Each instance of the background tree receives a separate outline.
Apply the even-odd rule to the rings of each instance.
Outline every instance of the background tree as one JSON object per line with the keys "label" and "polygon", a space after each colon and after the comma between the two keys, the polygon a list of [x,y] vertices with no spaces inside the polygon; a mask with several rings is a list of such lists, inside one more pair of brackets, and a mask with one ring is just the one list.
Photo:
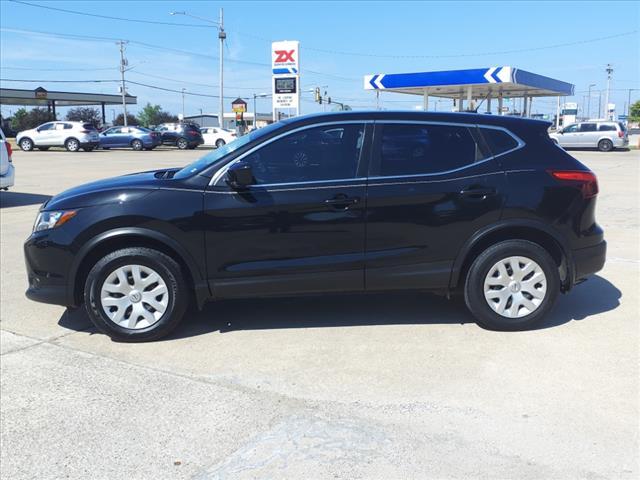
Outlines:
{"label": "background tree", "polygon": [[[131,114],[127,114],[127,121],[128,125],[139,125],[139,121],[135,116]],[[124,117],[122,113],[115,118],[115,119],[113,123],[114,125],[119,126],[124,125]]]}
{"label": "background tree", "polygon": [[640,100],[639,100],[631,104],[629,112],[629,121],[637,122],[640,121]]}
{"label": "background tree", "polygon": [[140,124],[146,127],[154,126],[163,123],[174,122],[178,122],[178,117],[170,113],[163,110],[160,105],[152,105],[148,102],[138,115],[138,117]]}
{"label": "background tree", "polygon": [[49,121],[55,120],[53,113],[44,108],[35,108],[29,111],[24,108],[21,108],[16,111],[11,120],[11,127],[18,132],[24,130],[34,128]]}
{"label": "background tree", "polygon": [[102,117],[100,112],[98,109],[91,107],[77,107],[69,110],[65,118],[70,121],[74,121],[85,122],[90,123],[97,127],[100,127],[102,123]]}

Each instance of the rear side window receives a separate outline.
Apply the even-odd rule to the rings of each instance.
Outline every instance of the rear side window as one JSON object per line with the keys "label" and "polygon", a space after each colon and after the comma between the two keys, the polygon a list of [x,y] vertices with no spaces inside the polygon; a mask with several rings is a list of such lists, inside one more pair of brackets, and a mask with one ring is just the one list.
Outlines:
{"label": "rear side window", "polygon": [[600,124],[598,130],[601,131],[617,131],[615,125],[607,124]]}
{"label": "rear side window", "polygon": [[437,125],[399,124],[383,125],[381,146],[380,171],[380,176],[393,176],[431,174],[443,172],[471,165],[483,157],[475,141],[468,128],[460,126]]}
{"label": "rear side window", "polygon": [[597,125],[594,123],[582,123],[581,125],[580,123],[579,131],[582,132],[592,132],[597,131]]}
{"label": "rear side window", "polygon": [[94,125],[89,123],[86,123],[82,125],[85,130],[96,130],[95,126]]}
{"label": "rear side window", "polygon": [[488,128],[482,128],[481,126],[480,130],[491,152],[495,156],[512,150],[518,146],[518,142],[509,134],[503,130]]}

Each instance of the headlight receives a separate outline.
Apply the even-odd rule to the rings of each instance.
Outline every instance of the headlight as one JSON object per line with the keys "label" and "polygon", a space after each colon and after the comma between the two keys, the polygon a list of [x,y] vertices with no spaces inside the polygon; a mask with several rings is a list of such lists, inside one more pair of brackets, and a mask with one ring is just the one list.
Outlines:
{"label": "headlight", "polygon": [[65,211],[50,211],[40,212],[37,217],[32,231],[36,232],[41,231],[61,226],[76,215],[77,211],[75,210],[69,210]]}

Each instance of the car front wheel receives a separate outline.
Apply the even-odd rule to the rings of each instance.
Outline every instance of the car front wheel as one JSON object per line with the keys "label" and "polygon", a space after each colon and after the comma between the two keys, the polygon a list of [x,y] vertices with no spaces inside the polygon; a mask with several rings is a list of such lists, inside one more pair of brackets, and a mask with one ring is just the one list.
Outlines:
{"label": "car front wheel", "polygon": [[547,314],[554,304],[560,289],[560,280],[557,266],[549,253],[539,245],[525,240],[509,240],[493,245],[480,254],[473,262],[467,274],[464,290],[466,304],[480,326],[487,329],[508,331],[513,330],[522,330],[533,327]]}
{"label": "car front wheel", "polygon": [[215,145],[218,149],[219,148],[225,145],[226,142],[222,139],[218,139],[215,143]]}
{"label": "car front wheel", "polygon": [[188,290],[180,267],[174,259],[163,253],[149,248],[135,247],[118,250],[107,255],[97,262],[91,270],[85,283],[84,296],[86,309],[95,326],[116,341],[137,342],[156,340],[166,335],[174,329],[182,319],[188,303]]}
{"label": "car front wheel", "polygon": [[32,151],[34,147],[33,141],[29,138],[25,138],[21,140],[19,144],[21,149],[24,151]]}

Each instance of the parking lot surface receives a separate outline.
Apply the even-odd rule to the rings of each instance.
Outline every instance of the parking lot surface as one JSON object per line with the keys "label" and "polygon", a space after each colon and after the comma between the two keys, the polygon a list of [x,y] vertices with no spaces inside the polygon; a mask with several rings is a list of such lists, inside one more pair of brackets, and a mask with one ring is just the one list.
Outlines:
{"label": "parking lot surface", "polygon": [[562,297],[541,329],[507,334],[477,328],[461,303],[421,293],[407,293],[226,301],[208,305],[203,312],[193,312],[167,340],[145,344],[117,344],[93,330],[84,311],[34,303],[23,297],[27,283],[21,245],[30,233],[40,203],[70,186],[109,176],[188,163],[205,152],[163,148],[153,152],[99,151],[72,154],[62,151],[15,153],[16,185],[8,192],[0,192],[1,280],[0,300],[1,354],[1,477],[8,479],[47,478],[196,478],[200,479],[299,478],[555,478],[639,478],[639,406],[640,176],[638,151],[572,153],[597,173],[600,185],[597,216],[609,244],[606,269]]}

